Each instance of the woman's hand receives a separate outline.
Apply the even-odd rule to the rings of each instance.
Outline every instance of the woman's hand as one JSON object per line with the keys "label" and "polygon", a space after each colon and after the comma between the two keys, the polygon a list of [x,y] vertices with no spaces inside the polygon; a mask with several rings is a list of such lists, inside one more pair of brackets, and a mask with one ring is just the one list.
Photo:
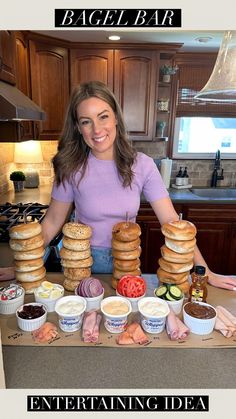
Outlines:
{"label": "woman's hand", "polygon": [[236,278],[219,274],[214,273],[210,271],[207,272],[208,277],[208,281],[210,285],[220,288],[236,291]]}
{"label": "woman's hand", "polygon": [[12,267],[7,267],[3,268],[0,268],[0,281],[4,281],[11,280],[15,278],[15,269]]}

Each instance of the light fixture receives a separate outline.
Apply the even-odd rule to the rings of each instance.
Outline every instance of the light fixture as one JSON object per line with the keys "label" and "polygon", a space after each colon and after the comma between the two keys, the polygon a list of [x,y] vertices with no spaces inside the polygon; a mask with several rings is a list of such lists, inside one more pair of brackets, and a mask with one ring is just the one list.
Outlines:
{"label": "light fixture", "polygon": [[121,39],[121,37],[117,35],[112,35],[108,37],[109,40],[116,41]]}
{"label": "light fixture", "polygon": [[201,91],[193,98],[195,99],[214,102],[236,102],[236,31],[226,31],[223,38],[212,73],[208,81]]}
{"label": "light fixture", "polygon": [[196,41],[200,43],[206,43],[210,42],[213,38],[209,36],[200,36],[202,37],[195,38],[195,42]]}
{"label": "light fixture", "polygon": [[15,144],[14,163],[27,164],[26,170],[24,172],[26,177],[24,186],[27,188],[37,188],[39,185],[39,175],[37,171],[32,166],[32,164],[38,164],[43,162],[43,158],[42,153],[41,146],[39,141],[29,140],[31,141],[26,141]]}

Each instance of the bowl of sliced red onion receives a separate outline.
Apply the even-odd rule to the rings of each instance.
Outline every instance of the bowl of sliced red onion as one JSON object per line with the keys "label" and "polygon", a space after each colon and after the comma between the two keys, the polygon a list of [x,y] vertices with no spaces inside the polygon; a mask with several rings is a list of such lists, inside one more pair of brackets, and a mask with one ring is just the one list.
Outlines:
{"label": "bowl of sliced red onion", "polygon": [[85,298],[87,303],[86,308],[86,312],[92,311],[95,310],[99,310],[101,306],[101,301],[103,300],[104,294],[104,289],[99,279],[92,277],[88,277],[90,278],[85,278],[81,280],[79,284],[75,290],[75,295],[80,296]]}

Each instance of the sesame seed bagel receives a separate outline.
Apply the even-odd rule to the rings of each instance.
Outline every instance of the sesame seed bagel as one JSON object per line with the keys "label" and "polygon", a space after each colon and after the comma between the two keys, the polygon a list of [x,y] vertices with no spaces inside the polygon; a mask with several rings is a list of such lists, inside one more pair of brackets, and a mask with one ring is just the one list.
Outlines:
{"label": "sesame seed bagel", "polygon": [[186,220],[179,220],[177,221],[170,222],[162,225],[161,230],[164,236],[171,239],[178,240],[191,240],[195,237],[196,233],[196,228],[194,224]]}
{"label": "sesame seed bagel", "polygon": [[91,269],[89,268],[64,268],[64,272],[63,273],[66,279],[77,280],[90,277],[91,275]]}
{"label": "sesame seed bagel", "polygon": [[83,240],[88,239],[92,236],[92,230],[90,226],[79,223],[75,223],[69,222],[64,225],[62,231],[64,235],[70,238],[75,239],[79,239]]}
{"label": "sesame seed bagel", "polygon": [[41,233],[42,229],[41,225],[37,222],[32,222],[24,224],[19,224],[10,228],[9,233],[10,238],[15,239],[25,239],[33,237],[38,235]]}
{"label": "sesame seed bagel", "polygon": [[63,287],[68,291],[70,291],[74,292],[77,287],[79,284],[81,280],[80,279],[76,280],[66,279],[68,278],[64,279],[63,283]]}
{"label": "sesame seed bagel", "polygon": [[87,240],[72,239],[66,236],[64,236],[62,241],[63,245],[64,248],[75,251],[83,251],[89,249],[90,245],[90,243],[89,239]]}
{"label": "sesame seed bagel", "polygon": [[123,221],[125,222],[121,222],[114,225],[112,231],[112,235],[115,240],[127,242],[135,240],[141,235],[141,230],[140,226],[136,223],[131,222],[127,222]]}
{"label": "sesame seed bagel", "polygon": [[91,257],[89,257],[85,259],[77,260],[61,259],[61,265],[66,268],[87,268],[91,267],[93,263],[93,258]]}
{"label": "sesame seed bagel", "polygon": [[60,250],[60,254],[61,258],[71,260],[77,260],[86,259],[91,256],[91,252],[90,248],[86,250],[80,251],[75,251],[67,249],[63,247]]}

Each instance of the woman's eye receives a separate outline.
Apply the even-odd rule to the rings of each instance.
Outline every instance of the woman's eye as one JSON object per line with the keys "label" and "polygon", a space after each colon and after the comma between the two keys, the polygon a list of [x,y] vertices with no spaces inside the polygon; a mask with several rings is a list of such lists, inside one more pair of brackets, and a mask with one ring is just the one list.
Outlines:
{"label": "woman's eye", "polygon": [[79,122],[81,123],[80,124],[83,126],[87,125],[91,122],[88,120],[83,120]]}
{"label": "woman's eye", "polygon": [[107,114],[103,114],[101,117],[101,119],[105,119],[109,117],[109,115]]}

